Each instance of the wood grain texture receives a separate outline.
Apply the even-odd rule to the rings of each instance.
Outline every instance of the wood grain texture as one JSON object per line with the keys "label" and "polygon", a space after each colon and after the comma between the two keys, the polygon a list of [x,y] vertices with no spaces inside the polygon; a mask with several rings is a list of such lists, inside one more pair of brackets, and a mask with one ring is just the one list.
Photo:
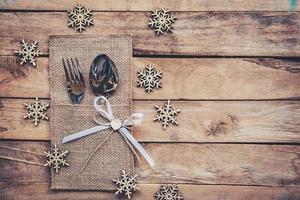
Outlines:
{"label": "wood grain texture", "polygon": [[176,102],[172,102],[173,107],[181,109],[181,113],[177,116],[179,126],[171,126],[164,130],[162,129],[161,124],[153,121],[156,112],[153,105],[161,105],[167,102],[134,102],[134,111],[144,113],[144,122],[134,130],[135,136],[139,141],[146,142],[237,142],[251,142],[262,143],[267,142],[300,143],[300,114],[298,114],[300,110],[300,102],[296,101],[276,101],[272,102],[254,101],[210,101]]}
{"label": "wood grain texture", "polygon": [[[221,185],[216,186],[208,185],[184,185],[180,184],[178,186],[185,200],[197,200],[201,197],[201,200],[240,200],[244,199],[251,200],[263,199],[290,200],[299,200],[300,192],[298,188],[282,187],[258,187],[250,186],[246,187],[240,186],[225,186]],[[49,200],[61,200],[70,199],[70,197],[74,197],[78,200],[95,199],[99,200],[116,199],[120,200],[113,192],[97,191],[81,192],[83,191],[60,191],[50,190],[50,184],[46,183],[24,183],[4,182],[0,182],[1,191],[0,196],[1,199],[10,200],[29,200],[27,199],[36,200],[46,199]],[[134,193],[132,197],[133,200],[154,200],[153,195],[157,192],[160,185],[154,184],[139,184],[140,190]]]}
{"label": "wood grain texture", "polygon": [[[134,87],[133,94],[133,99],[193,99],[191,100],[199,99],[270,99],[291,98],[300,97],[300,88],[296,85],[300,84],[300,73],[297,73],[300,68],[299,66],[300,62],[293,60],[274,59],[238,58],[228,58],[224,59],[220,58],[188,58],[184,59],[178,58],[171,59],[167,58],[134,58],[134,68],[136,72],[149,64],[153,64],[158,69],[163,72],[162,84],[163,88],[146,96],[144,91]],[[137,77],[134,75],[134,84],[136,83]],[[276,67],[281,64],[280,68]]]}
{"label": "wood grain texture", "polygon": [[[145,1],[141,0],[116,0],[112,1],[108,0],[85,0],[84,5],[96,11],[147,11],[158,8],[163,7],[168,8],[173,11],[288,11],[299,10],[297,3],[293,3],[289,1],[275,0],[264,1],[258,0],[247,1],[241,0],[215,0],[211,1],[203,0],[163,0],[165,1],[149,0]],[[77,3],[72,0],[46,0],[48,1],[38,0],[33,3],[33,2],[29,0],[2,0],[0,3],[0,10],[39,10],[62,11],[69,10]]]}
{"label": "wood grain texture", "polygon": [[[24,140],[43,140],[46,138],[41,136],[46,135],[47,140],[50,140],[50,132],[49,121],[42,120],[36,128],[31,119],[25,120],[24,118],[26,111],[24,103],[34,101],[34,99],[18,100],[10,100],[0,99],[0,133],[2,139],[6,139],[19,137],[19,139]],[[46,101],[40,100],[44,103]]]}
{"label": "wood grain texture", "polygon": [[[142,144],[156,162],[154,169],[150,169],[144,161],[142,162],[143,170],[136,168],[139,175],[139,183],[149,183],[153,184],[166,183],[176,183],[201,184],[244,185],[281,186],[287,186],[300,187],[300,161],[299,156],[300,146],[278,145],[244,145],[221,144],[217,145],[203,144],[166,144],[162,145],[153,143]],[[2,141],[1,141],[0,142],[1,153],[0,162],[0,177],[2,182],[48,183],[50,179],[49,169],[40,165],[45,162],[45,158],[39,154],[50,146],[47,142]]]}
{"label": "wood grain texture", "polygon": [[[172,105],[176,108],[180,108],[181,112],[178,116],[179,127],[172,125],[163,131],[161,124],[157,122],[152,122],[156,114],[154,105],[161,105],[166,102],[134,101],[134,112],[140,112],[144,114],[144,122],[139,126],[135,128],[134,134],[138,141],[145,142],[232,142],[244,142],[267,143],[271,142],[282,143],[300,143],[300,102],[296,101],[270,101],[266,102],[260,101],[203,101],[181,102],[173,102]],[[14,99],[3,99],[2,97],[0,111],[0,139],[33,140],[50,140],[49,121],[41,121],[38,127],[34,127],[31,120],[23,120],[25,113],[24,102],[29,102],[33,99],[24,99],[20,100]]]}
{"label": "wood grain texture", "polygon": [[[184,100],[237,99],[281,99],[292,98],[296,99],[300,97],[300,66],[300,62],[298,59],[250,58],[228,58],[224,59],[220,58],[134,58],[133,67],[135,73],[149,64],[153,65],[159,70],[163,72],[162,84],[162,88],[149,94],[145,93],[143,89],[135,87],[137,80],[137,74],[133,75],[133,98],[137,100],[144,99],[180,99]],[[5,97],[20,97],[31,98],[37,96],[41,98],[49,98],[48,58],[38,58],[38,67],[20,66],[15,56],[0,56],[0,96]]]}
{"label": "wood grain texture", "polygon": [[[125,33],[132,34],[133,38],[133,47],[134,55],[172,55],[221,56],[284,56],[295,57],[300,55],[299,40],[300,36],[299,31],[299,13],[295,12],[175,12],[177,20],[174,26],[174,33],[157,37],[154,33],[147,25],[150,12],[98,12],[94,14],[94,26],[89,28],[85,34],[116,34]],[[19,47],[22,39],[31,40],[36,40],[40,43],[40,48],[46,55],[48,51],[48,39],[49,35],[58,34],[79,34],[73,29],[67,26],[68,17],[66,12],[1,12],[0,18],[0,55],[12,55]]]}
{"label": "wood grain texture", "polygon": [[[135,136],[158,164],[151,170],[143,160],[141,170],[136,163],[141,190],[132,198],[144,200],[153,199],[153,195],[158,189],[160,183],[177,183],[186,199],[223,200],[260,199],[298,200],[300,196],[300,113],[300,88],[300,77],[299,12],[281,12],[285,11],[300,11],[299,2],[295,0],[250,1],[236,0],[185,0],[163,1],[149,0],[104,1],[86,0],[84,5],[94,10],[94,25],[83,34],[114,34],[127,33],[132,34],[134,56],[170,56],[178,58],[134,58],[134,70],[137,71],[148,64],[152,64],[163,72],[163,88],[148,95],[140,88],[133,87],[134,111],[145,113],[145,122],[135,129]],[[79,34],[67,26],[67,11],[77,3],[70,0],[31,1],[27,0],[0,0],[0,32],[0,199],[30,199],[34,200],[47,199],[116,199],[113,193],[101,191],[95,192],[57,191],[49,189],[50,175],[49,170],[43,166],[45,159],[42,152],[49,147],[49,122],[43,121],[35,128],[30,120],[22,119],[25,113],[24,104],[38,96],[48,103],[49,95],[48,68],[48,36],[54,34]],[[178,19],[174,26],[174,33],[156,37],[152,30],[147,27],[148,18],[153,8],[166,7],[173,11]],[[13,52],[18,49],[22,39],[31,41],[38,40],[40,49],[44,52],[44,57],[38,59],[38,68],[18,65]],[[179,127],[171,126],[164,132],[160,124],[152,121],[155,115],[154,104],[164,104],[166,99],[176,99],[172,105],[182,110],[178,117]],[[218,58],[189,58],[192,57],[213,56]],[[237,58],[219,58],[224,55]],[[135,85],[137,80],[135,75],[132,83]]]}
{"label": "wood grain texture", "polygon": [[38,97],[42,98],[49,97],[49,92],[50,86],[49,88],[48,69],[48,59],[42,58],[38,58],[37,67],[25,66],[21,66],[19,60],[16,60],[16,57],[6,57],[0,56],[0,96],[2,97],[6,96],[11,97]]}

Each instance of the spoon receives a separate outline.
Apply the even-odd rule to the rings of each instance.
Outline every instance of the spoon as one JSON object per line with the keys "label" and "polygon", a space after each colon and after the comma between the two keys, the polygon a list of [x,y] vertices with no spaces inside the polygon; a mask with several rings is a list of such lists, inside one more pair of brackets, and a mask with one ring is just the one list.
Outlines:
{"label": "spoon", "polygon": [[101,96],[109,97],[114,94],[118,86],[119,80],[118,71],[115,64],[114,63],[110,57],[105,54],[98,54],[100,55],[96,56],[91,64],[90,68],[89,77],[89,81],[91,88],[93,92],[96,96],[103,95]]}

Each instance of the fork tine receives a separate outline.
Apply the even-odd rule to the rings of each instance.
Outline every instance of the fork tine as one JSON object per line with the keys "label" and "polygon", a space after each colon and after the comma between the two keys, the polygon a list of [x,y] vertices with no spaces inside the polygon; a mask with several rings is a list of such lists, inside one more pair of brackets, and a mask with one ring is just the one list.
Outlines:
{"label": "fork tine", "polygon": [[75,59],[77,66],[79,72],[80,80],[81,81],[84,83],[83,73],[81,67],[77,58],[75,56]]}
{"label": "fork tine", "polygon": [[66,78],[67,82],[70,82],[70,77],[67,67],[65,63],[65,60],[62,58],[63,65]]}
{"label": "fork tine", "polygon": [[75,77],[74,76],[74,71],[70,63],[68,58],[66,58],[67,62],[67,66],[69,70],[70,74],[71,81],[76,81]]}
{"label": "fork tine", "polygon": [[79,104],[82,99],[83,99],[85,91],[85,84],[79,79],[83,78],[81,70],[79,64],[78,66],[78,61],[74,61],[74,58],[62,58],[62,60],[67,81],[67,90],[69,97],[73,104]]}
{"label": "fork tine", "polygon": [[74,73],[74,77],[77,82],[80,83],[80,79],[79,74],[77,67],[74,63],[73,59],[71,58],[70,58],[72,66],[72,68]]}

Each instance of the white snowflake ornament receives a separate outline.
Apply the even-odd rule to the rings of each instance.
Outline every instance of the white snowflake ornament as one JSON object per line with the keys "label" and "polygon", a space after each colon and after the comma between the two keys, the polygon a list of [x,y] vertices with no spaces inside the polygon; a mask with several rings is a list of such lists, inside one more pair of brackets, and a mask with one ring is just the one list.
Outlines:
{"label": "white snowflake ornament", "polygon": [[157,193],[153,196],[158,200],[182,200],[184,199],[183,195],[179,192],[178,187],[175,185],[161,185],[160,190],[161,191],[155,192]]}
{"label": "white snowflake ornament", "polygon": [[132,176],[127,174],[124,169],[123,171],[122,169],[122,174],[120,178],[116,179],[113,179],[113,183],[114,181],[118,187],[117,186],[117,191],[115,193],[116,195],[121,194],[122,194],[126,195],[129,200],[131,198],[131,194],[136,190],[139,190],[140,188],[136,186],[136,179],[137,175]]}
{"label": "white snowflake ornament", "polygon": [[37,49],[38,45],[38,42],[36,41],[32,43],[28,43],[24,40],[22,40],[21,47],[22,48],[17,51],[14,52],[20,56],[21,63],[20,61],[21,66],[22,65],[28,63],[35,67],[36,65],[36,58],[43,54],[42,53],[42,52]]}
{"label": "white snowflake ornament", "polygon": [[146,68],[141,70],[137,72],[139,80],[137,82],[137,86],[139,87],[143,87],[145,91],[145,92],[149,93],[153,91],[154,88],[158,88],[157,89],[162,87],[160,79],[162,78],[162,72],[159,71],[154,68],[154,66],[150,65],[149,64]]}
{"label": "white snowflake ornament", "polygon": [[86,29],[87,26],[89,26],[93,25],[93,19],[91,18],[92,14],[92,10],[85,7],[79,4],[77,5],[76,5],[74,9],[68,11],[69,19],[68,24],[70,27],[74,27],[77,31],[81,32]]}
{"label": "white snowflake ornament", "polygon": [[40,119],[47,120],[49,119],[46,112],[49,106],[49,104],[45,104],[38,100],[38,97],[36,97],[35,101],[32,103],[26,103],[24,104],[27,110],[27,112],[25,116],[24,115],[24,119],[32,119],[34,126],[38,126],[38,124],[40,121]]}
{"label": "white snowflake ornament", "polygon": [[157,114],[155,118],[154,117],[154,121],[160,121],[164,129],[168,128],[167,127],[170,123],[173,124],[178,125],[177,118],[176,120],[176,115],[178,115],[180,111],[180,109],[176,109],[172,108],[171,102],[169,99],[166,105],[165,103],[164,106],[161,106],[155,105],[155,107],[157,110]]}
{"label": "white snowflake ornament", "polygon": [[46,152],[45,150],[44,153],[47,158],[47,160],[44,166],[48,166],[53,167],[56,173],[58,173],[61,168],[61,166],[69,166],[69,165],[65,159],[65,158],[69,152],[68,150],[62,151],[58,148],[56,144],[54,144],[54,146],[51,151]]}
{"label": "white snowflake ornament", "polygon": [[165,32],[172,32],[173,27],[172,26],[176,19],[174,15],[169,12],[168,9],[164,8],[163,9],[157,10],[153,10],[148,24],[151,28],[153,28],[155,33],[158,35],[162,34]]}

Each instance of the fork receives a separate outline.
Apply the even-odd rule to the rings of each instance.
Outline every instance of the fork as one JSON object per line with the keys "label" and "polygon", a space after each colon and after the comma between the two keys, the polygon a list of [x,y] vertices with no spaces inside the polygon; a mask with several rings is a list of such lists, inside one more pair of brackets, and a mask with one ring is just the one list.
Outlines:
{"label": "fork", "polygon": [[73,104],[80,104],[81,101],[84,97],[85,91],[85,84],[81,67],[80,66],[77,58],[75,58],[75,62],[72,58],[70,58],[70,62],[68,58],[65,58],[67,59],[62,58],[63,65],[65,73],[66,79],[67,90],[69,97],[71,100]]}

